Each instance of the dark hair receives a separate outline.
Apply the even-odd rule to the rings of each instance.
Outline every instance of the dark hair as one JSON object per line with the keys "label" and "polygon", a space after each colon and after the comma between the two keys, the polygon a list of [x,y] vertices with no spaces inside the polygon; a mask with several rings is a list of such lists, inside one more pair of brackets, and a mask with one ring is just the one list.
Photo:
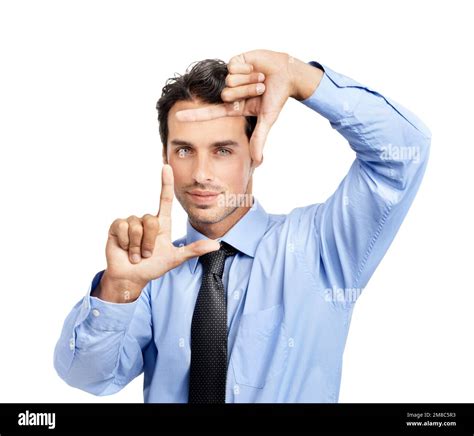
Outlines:
{"label": "dark hair", "polygon": [[[224,103],[220,95],[225,86],[225,79],[228,73],[227,64],[223,61],[219,59],[206,59],[189,65],[184,75],[180,75],[175,72],[175,77],[169,78],[162,89],[162,94],[156,105],[158,113],[159,130],[164,152],[166,151],[168,136],[168,114],[174,104],[179,101],[190,101],[197,99],[204,103],[215,104]],[[250,139],[255,128],[257,120],[256,116],[246,116],[246,122],[245,131],[248,138]]]}

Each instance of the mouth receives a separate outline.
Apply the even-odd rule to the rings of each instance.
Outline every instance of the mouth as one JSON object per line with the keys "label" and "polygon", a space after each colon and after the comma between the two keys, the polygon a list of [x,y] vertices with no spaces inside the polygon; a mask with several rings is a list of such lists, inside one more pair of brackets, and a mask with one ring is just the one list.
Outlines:
{"label": "mouth", "polygon": [[207,191],[192,191],[190,192],[186,192],[186,193],[191,199],[194,203],[199,204],[208,204],[212,203],[217,199],[220,194],[220,193],[213,192]]}

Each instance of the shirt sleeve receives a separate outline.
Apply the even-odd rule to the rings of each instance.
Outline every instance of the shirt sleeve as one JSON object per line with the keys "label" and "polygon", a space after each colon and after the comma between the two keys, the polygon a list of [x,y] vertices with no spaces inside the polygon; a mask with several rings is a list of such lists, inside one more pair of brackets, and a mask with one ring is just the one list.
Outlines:
{"label": "shirt sleeve", "polygon": [[75,305],[65,320],[60,337],[54,351],[54,366],[59,376],[70,385],[96,395],[108,395],[117,392],[143,371],[143,350],[150,342],[152,335],[151,325],[150,294],[151,281],[143,290],[139,298],[133,302],[120,304],[107,302],[90,295],[92,291],[99,283],[104,271],[100,271],[94,278],[85,297]]}
{"label": "shirt sleeve", "polygon": [[316,284],[324,283],[326,295],[329,291],[344,303],[349,305],[357,299],[393,240],[409,208],[420,185],[428,160],[431,137],[430,131],[416,116],[396,102],[369,88],[312,60],[309,65],[323,69],[324,74],[319,85],[311,96],[301,102],[327,119],[332,127],[345,138],[355,154],[355,159],[349,171],[335,191],[324,203],[298,208],[299,247]]}

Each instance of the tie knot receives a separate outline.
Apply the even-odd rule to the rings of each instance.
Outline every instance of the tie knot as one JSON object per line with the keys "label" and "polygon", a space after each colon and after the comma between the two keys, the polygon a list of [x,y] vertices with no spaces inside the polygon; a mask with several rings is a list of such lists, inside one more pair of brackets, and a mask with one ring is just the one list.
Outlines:
{"label": "tie knot", "polygon": [[204,255],[199,257],[199,260],[203,266],[204,274],[212,273],[217,274],[222,278],[224,267],[226,257],[234,255],[238,252],[236,249],[225,242],[221,242],[221,246],[219,250],[207,253]]}

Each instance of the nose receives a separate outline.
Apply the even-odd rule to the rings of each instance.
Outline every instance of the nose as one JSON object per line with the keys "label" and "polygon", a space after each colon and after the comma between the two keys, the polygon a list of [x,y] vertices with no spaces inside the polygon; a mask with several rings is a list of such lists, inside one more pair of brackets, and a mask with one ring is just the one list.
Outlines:
{"label": "nose", "polygon": [[213,180],[212,170],[211,163],[207,156],[203,153],[198,154],[193,164],[192,176],[195,182],[200,184],[204,184]]}

